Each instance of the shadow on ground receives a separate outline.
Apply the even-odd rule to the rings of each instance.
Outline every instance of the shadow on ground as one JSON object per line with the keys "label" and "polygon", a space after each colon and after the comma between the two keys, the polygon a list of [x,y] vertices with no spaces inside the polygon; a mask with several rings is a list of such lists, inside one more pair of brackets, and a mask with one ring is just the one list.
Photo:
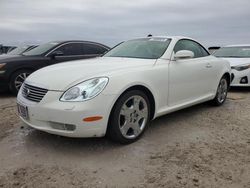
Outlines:
{"label": "shadow on ground", "polygon": [[0,92],[0,98],[4,98],[17,97],[14,95],[9,91],[3,91],[5,92],[1,91]]}
{"label": "shadow on ground", "polygon": [[250,92],[250,87],[231,87],[230,90],[230,92]]}

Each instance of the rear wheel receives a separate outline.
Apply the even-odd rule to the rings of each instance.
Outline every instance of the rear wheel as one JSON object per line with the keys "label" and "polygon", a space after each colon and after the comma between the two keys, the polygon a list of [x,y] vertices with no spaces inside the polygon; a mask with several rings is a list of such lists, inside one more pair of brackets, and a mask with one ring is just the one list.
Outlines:
{"label": "rear wheel", "polygon": [[111,139],[120,143],[125,144],[131,143],[135,141],[140,138],[143,133],[148,125],[149,120],[150,116],[150,106],[148,98],[142,91],[136,90],[132,90],[134,91],[129,91],[120,97],[116,103],[111,113],[108,130],[108,134]]}
{"label": "rear wheel", "polygon": [[220,81],[218,86],[216,95],[215,97],[212,101],[213,104],[217,106],[219,106],[223,104],[226,100],[228,91],[228,84],[227,79],[224,75]]}
{"label": "rear wheel", "polygon": [[16,95],[21,87],[21,86],[25,80],[32,72],[33,71],[27,70],[19,70],[12,74],[10,81],[10,85],[9,86],[12,93]]}

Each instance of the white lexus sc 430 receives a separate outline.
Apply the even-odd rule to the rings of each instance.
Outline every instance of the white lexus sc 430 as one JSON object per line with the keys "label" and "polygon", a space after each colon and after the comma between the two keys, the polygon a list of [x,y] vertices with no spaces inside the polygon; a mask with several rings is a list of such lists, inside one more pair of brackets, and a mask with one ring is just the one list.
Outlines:
{"label": "white lexus sc 430", "polygon": [[216,105],[221,105],[225,102],[230,84],[230,77],[231,71],[229,63],[225,60],[211,56],[203,46],[194,40],[186,37],[146,37],[127,41],[120,44],[101,57],[88,60],[82,60],[50,66],[39,70],[30,75],[25,81],[18,94],[17,101],[19,114],[23,122],[36,129],[50,133],[70,137],[101,137],[107,135],[112,139],[121,143],[130,143],[138,139],[143,133],[147,127],[150,120],[165,114],[197,104],[202,102],[209,101]]}

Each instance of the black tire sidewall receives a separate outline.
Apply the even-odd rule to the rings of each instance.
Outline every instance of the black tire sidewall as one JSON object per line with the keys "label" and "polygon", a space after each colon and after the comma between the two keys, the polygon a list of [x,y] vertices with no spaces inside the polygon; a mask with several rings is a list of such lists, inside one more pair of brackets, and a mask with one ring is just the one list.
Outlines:
{"label": "black tire sidewall", "polygon": [[[119,97],[112,110],[111,113],[109,120],[108,128],[107,133],[108,131],[108,136],[113,140],[122,144],[128,144],[133,142],[139,139],[143,134],[147,128],[149,123],[150,117],[150,103],[148,98],[146,94],[143,92],[139,90],[132,90],[125,93]],[[123,105],[126,101],[126,100],[132,96],[134,96],[137,95],[143,97],[147,104],[148,112],[148,118],[145,126],[143,131],[140,134],[140,135],[133,139],[129,139],[124,137],[121,132],[119,126],[119,117],[120,111]]]}

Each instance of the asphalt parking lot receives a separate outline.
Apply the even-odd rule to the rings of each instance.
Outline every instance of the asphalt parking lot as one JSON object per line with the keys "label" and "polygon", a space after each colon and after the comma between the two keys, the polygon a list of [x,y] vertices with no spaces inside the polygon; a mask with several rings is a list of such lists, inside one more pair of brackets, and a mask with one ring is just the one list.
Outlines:
{"label": "asphalt parking lot", "polygon": [[250,89],[233,89],[229,94],[228,99],[222,107],[213,107],[208,104],[202,104],[164,116],[153,121],[143,137],[138,142],[124,146],[110,142],[107,138],[89,139],[73,139],[47,134],[24,126],[17,117],[16,110],[15,98],[8,94],[0,94],[0,187],[98,187],[189,187],[250,188],[250,182]]}

